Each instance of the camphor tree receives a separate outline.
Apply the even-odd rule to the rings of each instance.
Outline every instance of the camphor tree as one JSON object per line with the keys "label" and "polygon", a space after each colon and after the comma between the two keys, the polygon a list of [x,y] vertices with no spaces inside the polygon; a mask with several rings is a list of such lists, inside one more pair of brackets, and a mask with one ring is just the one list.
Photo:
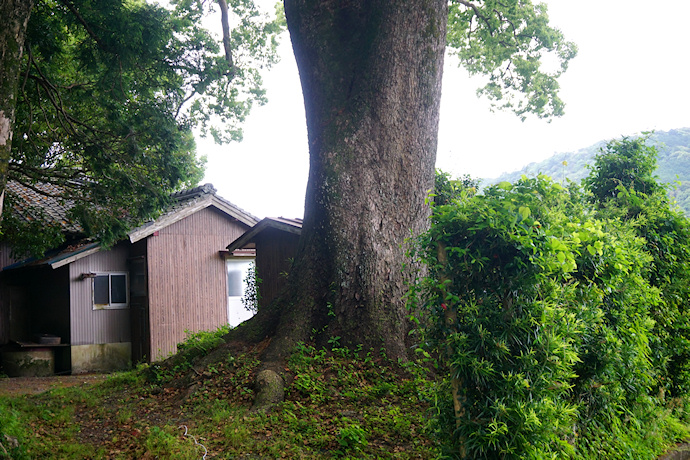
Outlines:
{"label": "camphor tree", "polygon": [[[402,300],[410,270],[404,266],[404,239],[427,228],[429,211],[423,202],[433,183],[443,60],[447,44],[471,73],[488,75],[488,83],[481,91],[499,107],[511,109],[523,118],[528,112],[546,118],[562,114],[557,79],[575,53],[575,46],[548,24],[545,7],[526,0],[479,0],[341,1],[285,0],[285,13],[303,87],[309,140],[310,166],[302,240],[291,276],[291,291],[280,306],[263,310],[247,329],[258,336],[275,335],[268,356],[278,357],[294,343],[315,336],[340,336],[343,343],[386,349],[390,357],[405,356],[406,314]],[[224,55],[197,24],[210,3],[182,0],[173,12],[140,2],[114,2],[102,0],[0,0],[2,11],[17,11],[17,15],[3,15],[2,57],[14,65],[4,65],[0,113],[5,138],[1,141],[0,186],[8,176],[31,186],[50,175],[74,197],[98,206],[75,206],[86,227],[102,237],[117,234],[125,209],[155,210],[158,197],[195,176],[198,166],[185,155],[190,146],[189,127],[195,123],[207,128],[210,114],[241,120],[251,102],[262,99],[255,67],[270,60],[272,25],[256,20],[251,0],[237,0],[227,6],[241,18],[238,31],[226,35]],[[544,55],[554,55],[561,66],[550,73],[540,67]]]}
{"label": "camphor tree", "polygon": [[[367,348],[384,349],[391,358],[405,357],[408,325],[403,297],[411,271],[405,264],[403,244],[410,235],[419,233],[428,227],[429,210],[424,201],[433,185],[443,62],[447,45],[471,73],[488,74],[488,84],[482,91],[498,106],[513,109],[520,117],[532,112],[540,117],[559,116],[563,110],[556,79],[576,52],[575,46],[548,24],[545,6],[521,0],[502,1],[382,0],[325,1],[285,0],[285,13],[302,84],[307,120],[310,163],[302,238],[291,276],[291,289],[278,308],[262,310],[253,322],[261,334],[274,335],[266,360],[276,359],[298,341],[313,338],[323,343],[330,337],[339,337],[344,345],[362,344]],[[556,56],[561,66],[553,74],[541,70],[541,58],[548,54]]]}
{"label": "camphor tree", "polygon": [[[262,17],[251,0],[209,2],[186,0],[173,1],[170,9],[140,1],[84,0],[0,0],[0,56],[2,60],[0,101],[0,188],[10,206],[16,198],[5,187],[7,179],[40,193],[73,202],[72,217],[91,235],[108,244],[122,236],[128,226],[159,211],[170,192],[196,183],[201,178],[203,161],[197,160],[191,128],[195,126],[219,140],[240,139],[240,124],[254,103],[264,103],[259,70],[274,61],[278,22]],[[39,213],[30,232],[24,223],[6,212],[2,228],[5,238],[13,240],[14,246],[38,253],[59,242],[61,233],[42,224]],[[200,25],[202,17],[216,4],[225,25],[223,45]],[[38,231],[38,238],[21,239]],[[224,122],[224,130],[213,127]]]}

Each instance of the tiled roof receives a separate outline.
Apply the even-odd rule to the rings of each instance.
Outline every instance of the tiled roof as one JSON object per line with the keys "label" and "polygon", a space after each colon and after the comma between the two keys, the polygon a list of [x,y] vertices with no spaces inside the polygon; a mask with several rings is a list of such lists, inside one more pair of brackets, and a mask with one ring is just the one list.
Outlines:
{"label": "tiled roof", "polygon": [[213,205],[228,215],[250,227],[256,224],[260,220],[246,211],[221,197],[216,194],[216,190],[212,184],[204,184],[204,185],[172,194],[173,203],[169,209],[154,220],[148,222],[133,230],[129,233],[130,241],[135,242],[150,235],[157,230],[166,227],[171,224],[202,208]]}
{"label": "tiled roof", "polygon": [[[69,211],[74,205],[73,201],[59,197],[62,190],[55,185],[44,183],[32,185],[33,189],[14,181],[7,181],[7,190],[16,197],[13,209],[15,215],[27,222],[46,219],[51,223],[58,223],[61,227],[63,232],[73,234],[80,234],[84,231],[79,224],[69,219]],[[183,209],[194,205],[202,200],[212,197],[231,214],[241,220],[246,220],[249,226],[260,220],[258,218],[216,194],[217,191],[212,184],[208,183],[197,187],[173,193],[171,197],[173,201],[169,208],[162,213],[157,219],[142,225],[139,229],[152,225],[162,217],[173,215]],[[39,193],[38,190],[46,194]]]}
{"label": "tiled roof", "polygon": [[[255,226],[259,219],[216,194],[216,190],[212,184],[206,184],[193,188],[171,194],[173,201],[169,208],[157,218],[129,232],[129,241],[134,242],[153,234],[157,229],[163,228],[199,210],[209,206],[214,206],[232,218],[241,222],[250,227]],[[12,181],[7,184],[8,190],[16,196],[18,204],[14,205],[14,209],[18,216],[28,221],[40,219],[41,210],[51,222],[59,222],[66,233],[84,233],[79,226],[68,219],[68,211],[75,204],[68,200],[44,196],[29,188]],[[41,260],[29,259],[17,263],[7,268],[17,268],[21,266],[48,264],[55,268],[96,251],[101,250],[99,245],[88,238],[73,242],[69,247],[54,250]],[[39,189],[51,195],[57,194],[60,190],[56,187],[48,184],[41,184]]]}
{"label": "tiled roof", "polygon": [[245,215],[258,222],[260,220],[248,212],[216,194],[217,191],[213,185],[209,183],[207,183],[194,188],[173,193],[171,197],[175,202],[171,208],[165,213],[167,214],[174,213],[177,209],[188,206],[191,203],[203,198],[211,195],[238,214]]}
{"label": "tiled roof", "polygon": [[12,208],[15,215],[26,222],[48,220],[48,223],[60,225],[63,232],[74,234],[84,233],[81,226],[69,219],[69,211],[74,205],[73,201],[59,197],[62,191],[55,185],[44,183],[33,184],[32,188],[22,185],[15,181],[8,181],[6,185],[7,192],[16,198]]}
{"label": "tiled roof", "polygon": [[172,198],[178,201],[183,201],[188,199],[192,199],[206,194],[215,194],[217,191],[213,185],[209,183],[207,183],[200,186],[194,188],[176,192],[171,195]]}

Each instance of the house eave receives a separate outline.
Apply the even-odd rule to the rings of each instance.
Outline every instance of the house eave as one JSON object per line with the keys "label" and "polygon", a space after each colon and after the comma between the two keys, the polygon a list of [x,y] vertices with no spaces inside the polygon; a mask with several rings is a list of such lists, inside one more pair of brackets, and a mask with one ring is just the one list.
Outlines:
{"label": "house eave", "polygon": [[268,218],[268,216],[227,246],[226,249],[230,252],[246,247],[254,238],[259,233],[269,228],[273,228],[293,234],[300,235],[301,233],[301,224],[298,224],[294,221],[281,218]]}
{"label": "house eave", "polygon": [[258,221],[255,217],[233,206],[224,200],[214,195],[208,195],[177,211],[161,216],[153,222],[139,227],[128,234],[130,242],[134,243],[150,236],[157,232],[205,208],[212,206],[229,216],[250,227],[256,225]]}
{"label": "house eave", "polygon": [[88,256],[94,254],[98,252],[103,248],[99,243],[94,243],[76,252],[71,255],[67,255],[67,257],[57,258],[47,261],[47,263],[51,268],[56,269]]}
{"label": "house eave", "polygon": [[53,269],[57,269],[95,253],[99,252],[103,248],[100,244],[95,242],[91,242],[71,251],[62,251],[55,255],[41,259],[33,259],[31,258],[23,260],[2,268],[2,271],[42,266],[48,266]]}

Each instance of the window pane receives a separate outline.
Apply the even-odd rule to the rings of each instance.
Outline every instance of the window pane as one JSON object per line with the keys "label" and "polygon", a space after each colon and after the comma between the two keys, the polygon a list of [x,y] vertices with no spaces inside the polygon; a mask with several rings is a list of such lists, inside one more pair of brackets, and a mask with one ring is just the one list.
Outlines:
{"label": "window pane", "polygon": [[108,275],[98,275],[93,279],[94,295],[94,304],[99,305],[109,305],[109,279]]}
{"label": "window pane", "polygon": [[111,304],[127,304],[127,288],[126,275],[122,274],[116,275],[111,275]]}
{"label": "window pane", "polygon": [[234,267],[228,270],[228,296],[243,296],[243,277],[244,273],[241,269],[241,267]]}
{"label": "window pane", "polygon": [[244,283],[250,268],[254,263],[253,259],[228,259],[226,262],[227,271],[228,293],[228,297],[240,297],[244,295],[245,283]]}

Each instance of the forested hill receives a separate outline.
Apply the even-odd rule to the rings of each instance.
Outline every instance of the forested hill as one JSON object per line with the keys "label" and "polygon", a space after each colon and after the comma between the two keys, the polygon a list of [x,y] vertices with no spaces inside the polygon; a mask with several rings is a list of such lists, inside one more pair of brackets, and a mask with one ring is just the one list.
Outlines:
{"label": "forested hill", "polygon": [[[659,149],[657,175],[660,181],[664,183],[672,183],[676,189],[669,190],[669,194],[675,198],[678,204],[684,211],[686,215],[690,216],[690,128],[681,128],[668,131],[655,132],[650,138],[649,143]],[[539,163],[532,163],[518,171],[503,174],[497,178],[484,180],[483,184],[492,184],[504,181],[514,182],[523,175],[531,177],[541,173],[545,174],[560,182],[566,178],[578,182],[588,175],[589,171],[585,166],[593,163],[594,157],[608,141],[601,141],[593,145],[575,152],[559,153]]]}

